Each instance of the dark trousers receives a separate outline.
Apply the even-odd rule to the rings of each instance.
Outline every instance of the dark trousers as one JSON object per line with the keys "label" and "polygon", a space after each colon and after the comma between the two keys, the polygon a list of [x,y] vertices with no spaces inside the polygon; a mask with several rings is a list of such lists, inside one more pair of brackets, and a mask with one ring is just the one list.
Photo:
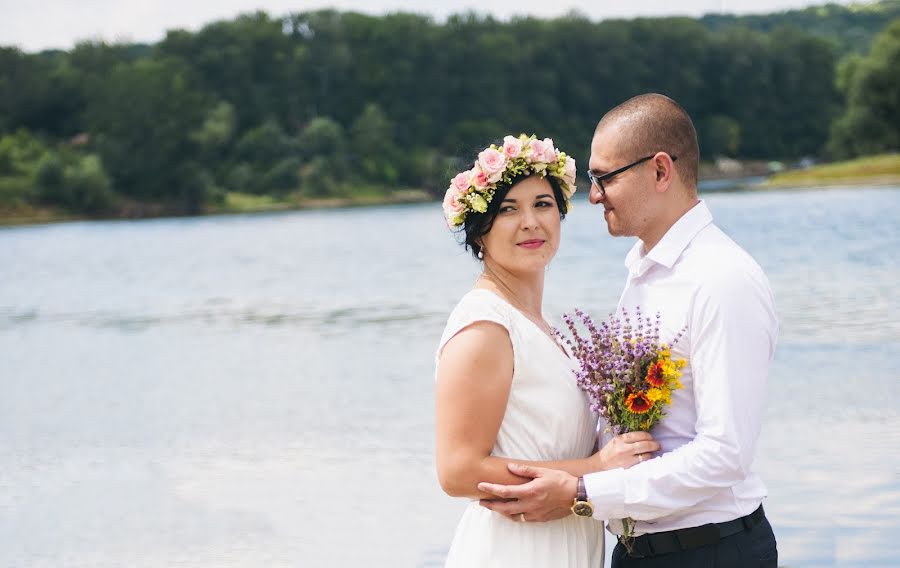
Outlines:
{"label": "dark trousers", "polygon": [[612,568],[777,568],[777,549],[775,536],[769,521],[765,518],[762,522],[743,532],[721,539],[717,543],[693,549],[646,558],[630,558],[624,546],[619,542],[612,553]]}

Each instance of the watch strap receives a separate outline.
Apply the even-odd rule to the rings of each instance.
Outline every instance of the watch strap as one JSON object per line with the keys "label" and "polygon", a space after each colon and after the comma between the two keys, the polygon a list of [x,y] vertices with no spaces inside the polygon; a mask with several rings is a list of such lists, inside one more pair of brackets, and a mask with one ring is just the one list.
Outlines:
{"label": "watch strap", "polygon": [[585,483],[583,477],[578,477],[577,483],[576,498],[577,501],[586,501],[588,500]]}

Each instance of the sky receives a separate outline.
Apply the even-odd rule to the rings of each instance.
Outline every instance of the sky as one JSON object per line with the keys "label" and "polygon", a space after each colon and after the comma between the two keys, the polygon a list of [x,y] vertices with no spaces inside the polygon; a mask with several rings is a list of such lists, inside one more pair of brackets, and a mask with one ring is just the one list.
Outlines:
{"label": "sky", "polygon": [[[142,0],[0,0],[0,46],[13,45],[29,52],[52,48],[69,49],[78,41],[94,40],[154,43],[163,38],[167,29],[180,28],[194,31],[215,20],[232,19],[238,14],[263,10],[274,16],[324,8],[333,8],[344,11],[357,11],[376,15],[399,11],[429,14],[439,21],[451,14],[472,10],[504,19],[518,15],[530,15],[538,17],[555,17],[575,9],[593,20],[647,16],[685,15],[698,16],[709,13],[732,13],[739,14],[772,12],[823,4],[828,0],[647,0],[631,0],[612,2],[597,0],[507,0],[503,2],[468,0]],[[831,0],[840,4],[852,4],[851,0]]]}

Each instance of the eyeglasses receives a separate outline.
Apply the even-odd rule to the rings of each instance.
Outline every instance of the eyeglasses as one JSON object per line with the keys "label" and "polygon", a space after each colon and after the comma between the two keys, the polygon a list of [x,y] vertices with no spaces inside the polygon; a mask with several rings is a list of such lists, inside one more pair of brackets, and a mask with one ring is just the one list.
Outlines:
{"label": "eyeglasses", "polygon": [[[606,191],[604,185],[605,182],[618,175],[630,169],[655,157],[655,153],[654,155],[647,156],[616,170],[599,176],[588,170],[588,176],[592,184],[596,186],[599,190],[601,198],[605,196]],[[672,155],[671,158],[673,162],[677,160],[676,156]]]}

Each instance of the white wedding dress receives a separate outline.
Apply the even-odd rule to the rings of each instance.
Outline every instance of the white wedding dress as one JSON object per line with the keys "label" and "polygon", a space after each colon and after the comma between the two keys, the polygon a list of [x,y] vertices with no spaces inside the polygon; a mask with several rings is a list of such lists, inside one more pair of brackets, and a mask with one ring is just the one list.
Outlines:
{"label": "white wedding dress", "polygon": [[[560,460],[587,457],[593,449],[597,417],[589,408],[586,395],[577,387],[571,370],[578,364],[562,351],[558,344],[529,319],[497,295],[487,290],[476,289],[465,295],[451,314],[438,348],[438,358],[445,344],[462,329],[478,320],[501,324],[509,333],[514,355],[514,372],[507,406],[491,455],[530,461]],[[527,568],[565,567],[570,568],[602,567],[604,560],[603,524],[592,519],[570,515],[560,520],[543,523],[527,523],[512,521],[479,505],[477,500],[468,505],[456,530],[446,563],[447,568],[472,568],[504,567]]]}

